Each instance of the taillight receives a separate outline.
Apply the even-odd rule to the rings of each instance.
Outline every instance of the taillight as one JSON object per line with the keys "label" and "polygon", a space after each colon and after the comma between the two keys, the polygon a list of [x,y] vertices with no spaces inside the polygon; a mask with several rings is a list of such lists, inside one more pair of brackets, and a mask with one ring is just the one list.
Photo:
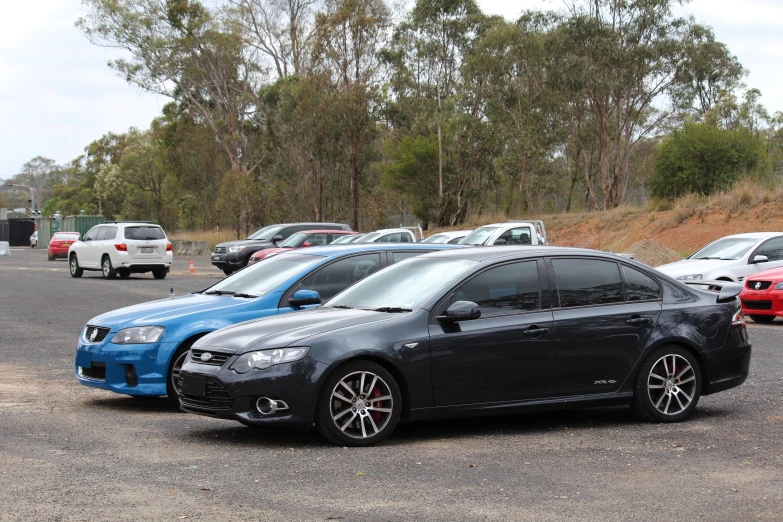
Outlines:
{"label": "taillight", "polygon": [[114,246],[117,251],[126,252],[127,252],[127,245],[123,243],[119,243],[121,244],[115,244]]}
{"label": "taillight", "polygon": [[744,316],[741,309],[732,316],[731,327],[733,328],[738,327],[745,328],[746,324]]}
{"label": "taillight", "polygon": [[167,243],[166,251],[168,251],[166,252],[172,251],[172,245],[171,243]]}

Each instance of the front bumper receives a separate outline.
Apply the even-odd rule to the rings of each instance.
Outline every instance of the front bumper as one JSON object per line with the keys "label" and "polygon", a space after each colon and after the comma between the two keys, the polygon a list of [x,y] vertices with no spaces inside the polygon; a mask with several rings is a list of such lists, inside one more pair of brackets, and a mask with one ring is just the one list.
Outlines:
{"label": "front bumper", "polygon": [[743,314],[752,315],[783,316],[783,291],[779,290],[774,290],[775,282],[773,282],[767,290],[754,290],[746,286],[739,296],[741,301]]}
{"label": "front bumper", "polygon": [[[311,426],[314,421],[316,405],[321,380],[328,366],[309,358],[296,362],[277,365],[263,370],[252,370],[245,374],[238,374],[228,369],[237,357],[232,357],[221,367],[200,364],[189,360],[184,364],[180,373],[180,379],[184,380],[191,375],[205,377],[207,382],[205,396],[180,393],[180,408],[187,412],[225,419],[236,420],[246,424],[260,425]],[[288,409],[279,411],[269,415],[262,415],[256,408],[256,401],[262,397],[283,401],[288,405]]]}
{"label": "front bumper", "polygon": [[[167,377],[172,355],[176,350],[178,343],[162,342],[158,343],[129,345],[112,344],[111,340],[116,332],[110,332],[101,343],[89,343],[81,336],[77,346],[75,361],[75,369],[77,380],[83,385],[112,391],[117,393],[142,396],[161,396],[167,394]],[[105,371],[100,368],[105,364]]]}
{"label": "front bumper", "polygon": [[245,266],[246,258],[249,254],[244,251],[239,252],[222,254],[216,254],[214,251],[211,255],[211,264],[221,269],[239,269]]}

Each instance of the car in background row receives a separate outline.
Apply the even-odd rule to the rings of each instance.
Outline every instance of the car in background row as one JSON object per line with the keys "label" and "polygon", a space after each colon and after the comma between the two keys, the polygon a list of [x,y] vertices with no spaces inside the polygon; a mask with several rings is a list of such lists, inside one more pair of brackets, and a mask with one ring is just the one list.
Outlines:
{"label": "car in background row", "polygon": [[354,231],[336,230],[308,230],[295,233],[279,244],[278,248],[269,248],[261,250],[253,254],[249,259],[248,264],[253,264],[269,256],[274,255],[297,248],[301,248],[331,244],[336,239],[346,236],[356,235]]}
{"label": "car in background row", "polygon": [[459,244],[473,246],[510,245],[547,245],[546,229],[542,220],[511,220],[505,222],[486,225],[476,229],[463,238]]}
{"label": "car in background row", "polygon": [[[228,277],[202,291],[179,297],[149,302],[108,312],[91,319],[82,332],[77,343],[75,370],[78,381],[84,385],[135,396],[168,396],[172,402],[177,403],[177,381],[180,368],[194,342],[201,337],[217,329],[248,320],[307,309],[327,300],[357,281],[382,268],[409,257],[433,251],[459,247],[452,245],[373,245],[356,245],[313,247],[279,254]],[[221,365],[226,359],[218,353],[205,354],[194,350],[190,355],[207,365]],[[204,403],[203,398],[192,398],[190,404],[195,406],[220,404],[222,395],[219,389],[209,388],[216,393],[214,402]]]}
{"label": "car in background row", "polygon": [[643,420],[674,423],[690,416],[701,397],[741,385],[748,376],[751,349],[735,285],[727,285],[717,293],[693,289],[632,260],[597,251],[552,247],[458,249],[411,258],[371,275],[314,310],[238,324],[207,335],[195,343],[180,373],[181,407],[187,411],[262,426],[315,426],[327,440],[339,445],[366,446],[388,438],[399,421],[517,413],[533,409],[630,404]]}
{"label": "car in background row", "polygon": [[31,248],[35,248],[37,246],[38,240],[38,232],[37,230],[30,236],[30,240]]}
{"label": "car in background row", "polygon": [[80,236],[79,232],[56,232],[49,241],[48,248],[48,260],[53,261],[58,258],[67,258],[70,246],[79,240],[81,236]]}
{"label": "car in background row", "polygon": [[463,230],[459,231],[455,231],[439,232],[420,241],[421,243],[434,244],[457,244],[465,237],[473,231],[471,230]]}
{"label": "car in background row", "polygon": [[359,233],[354,234],[341,236],[335,239],[329,244],[348,244],[355,243],[359,239],[365,236],[367,234]]}
{"label": "car in background row", "polygon": [[391,228],[389,229],[381,229],[365,234],[354,242],[358,243],[414,243],[418,241],[415,235],[411,230],[404,228]]}
{"label": "car in background row", "polygon": [[336,223],[287,223],[267,226],[257,231],[244,240],[231,241],[218,244],[211,254],[211,263],[220,269],[227,275],[247,266],[251,255],[260,250],[277,247],[279,243],[288,238],[293,234],[300,231],[316,229],[323,230],[343,230],[348,231],[352,229],[347,225]]}
{"label": "car in background row", "polygon": [[162,228],[158,225],[142,222],[108,222],[90,229],[81,240],[74,243],[69,247],[68,256],[70,273],[73,278],[81,278],[85,270],[101,271],[104,279],[113,279],[118,275],[125,280],[133,273],[143,273],[152,272],[154,279],[165,279],[170,269],[173,259],[172,246]]}
{"label": "car in background row", "polygon": [[742,282],[747,276],[772,268],[783,267],[783,232],[765,232],[740,234],[723,237],[702,248],[684,260],[655,267],[657,270],[675,279],[689,281],[693,280]]}
{"label": "car in background row", "polygon": [[778,316],[783,316],[783,268],[778,268],[763,271],[746,277],[740,297],[742,303],[743,313],[747,315],[756,323],[770,323]]}

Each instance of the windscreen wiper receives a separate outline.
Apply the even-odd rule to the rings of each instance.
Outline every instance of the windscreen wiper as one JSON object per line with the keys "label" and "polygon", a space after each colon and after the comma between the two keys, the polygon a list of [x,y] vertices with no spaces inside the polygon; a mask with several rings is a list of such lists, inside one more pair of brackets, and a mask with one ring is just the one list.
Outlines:
{"label": "windscreen wiper", "polygon": [[214,290],[210,291],[204,292],[205,295],[235,295],[235,292],[231,291]]}
{"label": "windscreen wiper", "polygon": [[233,298],[234,297],[241,298],[256,298],[260,296],[243,293],[232,293]]}
{"label": "windscreen wiper", "polygon": [[393,313],[412,312],[412,309],[408,308],[398,307],[381,307],[379,308],[373,309],[373,311],[382,312]]}
{"label": "windscreen wiper", "polygon": [[329,308],[346,309],[352,309],[353,307],[345,305],[331,305],[333,306],[328,306]]}

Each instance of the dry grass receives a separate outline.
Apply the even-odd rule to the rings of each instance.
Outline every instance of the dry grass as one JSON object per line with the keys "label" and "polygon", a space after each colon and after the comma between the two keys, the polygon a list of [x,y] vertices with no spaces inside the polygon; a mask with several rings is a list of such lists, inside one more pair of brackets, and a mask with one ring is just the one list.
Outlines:
{"label": "dry grass", "polygon": [[180,231],[168,234],[169,239],[179,240],[200,241],[206,241],[210,247],[210,251],[214,249],[215,245],[222,242],[229,241],[237,239],[234,231],[226,230],[221,230],[219,234],[214,230],[202,230],[200,231]]}

